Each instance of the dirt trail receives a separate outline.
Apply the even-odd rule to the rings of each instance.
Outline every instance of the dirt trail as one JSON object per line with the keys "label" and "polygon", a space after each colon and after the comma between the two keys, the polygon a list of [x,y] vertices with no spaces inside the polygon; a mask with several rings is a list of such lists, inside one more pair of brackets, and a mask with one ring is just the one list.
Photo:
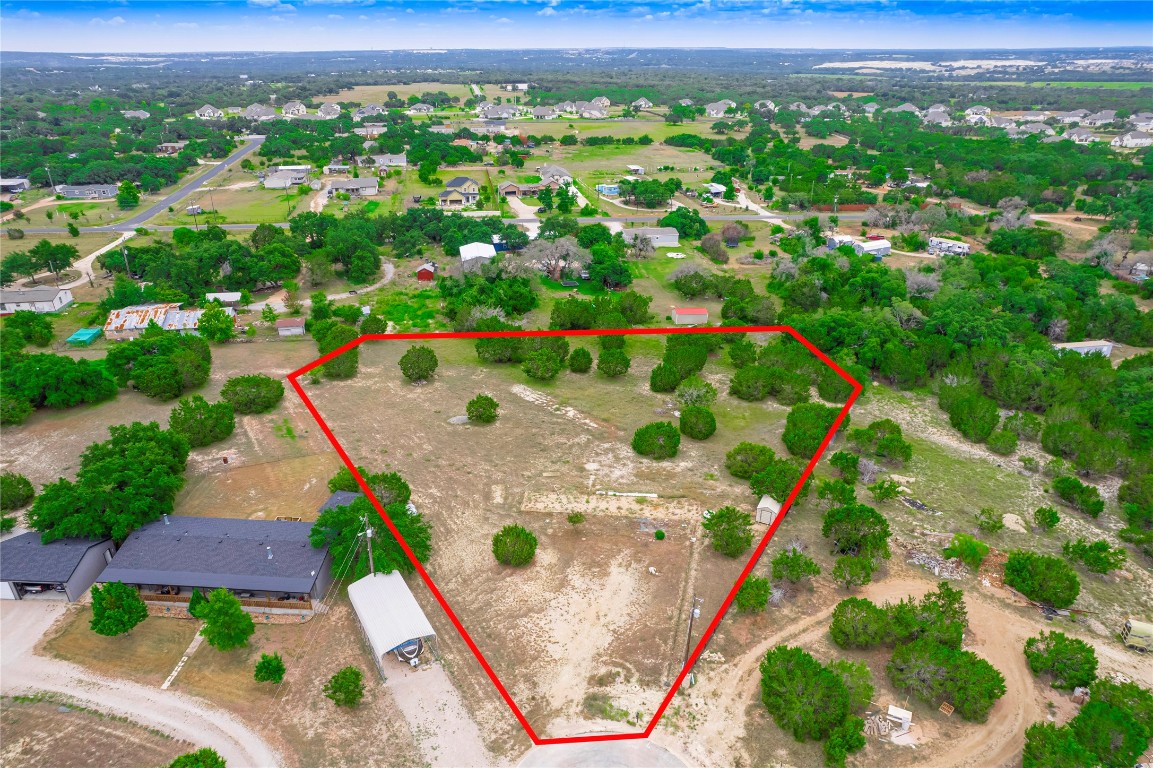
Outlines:
{"label": "dirt trail", "polygon": [[31,600],[18,602],[4,601],[0,608],[3,614],[1,642],[4,650],[0,665],[0,689],[5,695],[45,691],[69,696],[90,709],[112,713],[194,744],[213,748],[231,765],[241,767],[281,765],[283,761],[260,737],[232,716],[197,698],[124,681],[97,676],[76,665],[37,655],[33,648],[68,607],[64,604]]}

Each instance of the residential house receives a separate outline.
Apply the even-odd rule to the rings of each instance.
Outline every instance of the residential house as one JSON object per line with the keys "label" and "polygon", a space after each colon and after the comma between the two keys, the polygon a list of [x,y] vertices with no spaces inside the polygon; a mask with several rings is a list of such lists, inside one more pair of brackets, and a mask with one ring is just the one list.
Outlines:
{"label": "residential house", "polygon": [[611,105],[610,100],[606,97],[602,95],[596,97],[591,100],[591,104],[597,107],[607,110]]}
{"label": "residential house", "polygon": [[834,250],[838,248],[842,245],[852,245],[855,241],[852,236],[839,234],[831,234],[826,241],[826,247],[831,250]]}
{"label": "residential house", "polygon": [[0,599],[62,599],[72,603],[79,600],[99,577],[113,557],[115,546],[111,539],[94,540],[81,538],[63,538],[44,544],[40,532],[28,532],[0,541]]}
{"label": "residential house", "polygon": [[278,170],[266,176],[263,180],[263,185],[265,189],[285,189],[305,183],[307,181],[308,173],[303,171],[291,170]]}
{"label": "residential house", "polygon": [[478,115],[482,113],[487,109],[495,105],[492,102],[486,100],[480,102],[475,105],[474,110]]}
{"label": "residential house", "polygon": [[281,109],[282,114],[287,117],[295,117],[303,115],[307,113],[307,109],[303,103],[299,101],[290,101],[285,103]]}
{"label": "residential house", "polygon": [[1085,340],[1087,341],[1060,343],[1054,343],[1053,347],[1060,350],[1067,350],[1075,352],[1084,356],[1091,354],[1099,354],[1107,358],[1110,357],[1113,347],[1113,343],[1107,340]]}
{"label": "residential house", "polygon": [[693,100],[685,98],[678,101],[678,105],[689,107],[694,106]]}
{"label": "residential house", "polygon": [[888,240],[882,239],[880,240],[869,240],[853,243],[854,251],[859,255],[870,255],[879,260],[882,256],[888,255],[891,251],[891,244]]}
{"label": "residential house", "polygon": [[1115,138],[1111,141],[1111,145],[1115,147],[1130,148],[1136,148],[1147,147],[1153,145],[1153,137],[1148,133],[1139,130],[1129,132]]}
{"label": "residential house", "polygon": [[604,119],[608,117],[608,112],[606,109],[595,107],[588,107],[580,111],[579,117],[583,119]]}
{"label": "residential house", "polygon": [[1097,136],[1083,128],[1080,127],[1067,131],[1063,134],[1063,138],[1079,144],[1087,144],[1099,140]]}
{"label": "residential house", "polygon": [[1116,119],[1116,111],[1112,110],[1103,110],[1087,116],[1080,122],[1084,127],[1098,127],[1110,124]]}
{"label": "residential house", "polygon": [[189,141],[178,141],[176,142],[165,142],[158,145],[156,150],[159,154],[172,155],[178,154],[188,145]]}
{"label": "residential house", "polygon": [[438,206],[448,208],[469,206],[475,204],[479,198],[480,183],[468,177],[459,176],[447,181],[445,190],[438,195]]}
{"label": "residential house", "polygon": [[654,248],[669,247],[679,247],[679,232],[673,227],[638,227],[622,230],[626,243],[634,244],[636,240],[642,237],[647,237]]}
{"label": "residential house", "polygon": [[602,195],[616,196],[620,194],[619,184],[613,183],[603,183],[595,186],[595,190]]}
{"label": "residential house", "polygon": [[1033,122],[1019,127],[1018,133],[1025,135],[1040,135],[1051,136],[1055,134],[1053,128],[1044,123],[1038,122]]}
{"label": "residential house", "polygon": [[1129,123],[1136,129],[1144,131],[1153,131],[1153,112],[1139,112],[1129,118]]}
{"label": "residential house", "polygon": [[69,288],[47,287],[25,289],[0,289],[0,315],[7,315],[19,311],[30,311],[41,314],[55,313],[69,306],[74,300]]}
{"label": "residential house", "polygon": [[883,111],[887,113],[908,113],[920,116],[922,111],[914,105],[907,102],[896,107],[888,108]]}
{"label": "residential house", "polygon": [[672,311],[672,317],[674,325],[681,326],[707,325],[709,321],[709,314],[707,308],[689,307],[675,308]]}
{"label": "residential house", "polygon": [[353,196],[376,196],[379,192],[379,181],[374,177],[367,177],[365,178],[339,179],[331,182],[329,188],[332,193],[343,192]]}
{"label": "residential house", "polygon": [[937,103],[930,106],[926,111],[931,112],[936,111],[948,113],[950,110],[948,106],[942,103]]}
{"label": "residential house", "polygon": [[218,302],[221,306],[234,308],[238,308],[242,300],[242,292],[213,292],[205,294],[205,302]]}
{"label": "residential house", "polygon": [[965,120],[967,124],[977,126],[987,126],[991,125],[991,116],[984,114],[974,114],[970,115],[966,114]]}
{"label": "residential house", "polygon": [[985,116],[989,115],[992,111],[989,107],[982,105],[974,105],[965,110],[966,116],[980,115]]}
{"label": "residential house", "polygon": [[431,262],[427,262],[416,269],[416,277],[418,281],[425,282],[434,281],[437,267],[435,263]]}
{"label": "residential house", "polygon": [[195,589],[206,594],[221,587],[239,596],[244,606],[261,610],[311,611],[323,600],[332,581],[330,553],[326,547],[312,547],[309,538],[313,523],[305,522],[164,515],[163,519],[147,524],[130,534],[98,580],[104,583],[116,581],[135,586],[145,601],[171,603],[188,601]]}
{"label": "residential house", "polygon": [[928,110],[922,118],[922,122],[927,125],[935,125],[945,127],[952,125],[952,120],[947,112],[935,110]]}
{"label": "residential house", "polygon": [[568,171],[562,167],[557,165],[547,164],[537,168],[537,172],[540,176],[542,185],[558,186],[572,184],[573,177]]}
{"label": "residential house", "polygon": [[970,252],[970,244],[960,241],[937,237],[930,237],[928,251],[930,255],[941,255],[945,254],[958,255],[968,255]]}
{"label": "residential house", "polygon": [[626,170],[628,174],[636,176],[643,176],[645,172],[644,167],[638,165],[632,164],[626,165]]}
{"label": "residential house", "polygon": [[512,119],[518,117],[520,113],[520,109],[514,105],[492,105],[481,112],[481,117],[487,120],[503,120]]}
{"label": "residential house", "polygon": [[1022,113],[1018,119],[1023,122],[1032,122],[1043,121],[1049,116],[1049,112],[1039,111],[1027,111]]}
{"label": "residential house", "polygon": [[429,132],[434,133],[448,135],[455,134],[451,126],[452,125],[445,124],[443,125],[430,125],[428,128]]}
{"label": "residential house", "polygon": [[87,185],[58,185],[53,189],[57,195],[71,199],[107,199],[116,197],[118,190],[118,185],[112,184],[91,184]]}
{"label": "residential house", "polygon": [[325,119],[333,119],[339,117],[341,110],[339,105],[334,103],[325,103],[320,106],[317,113],[320,118]]}
{"label": "residential house", "polygon": [[737,105],[732,100],[724,99],[713,103],[705,105],[706,116],[714,118],[723,117],[729,109],[735,109]]}
{"label": "residential house", "polygon": [[274,119],[278,116],[275,110],[271,107],[265,105],[254,103],[245,108],[244,115],[246,119],[248,119],[262,122]]}
{"label": "residential house", "polygon": [[284,318],[275,320],[275,327],[279,337],[302,336],[305,334],[305,319],[300,317]]}
{"label": "residential house", "polygon": [[1055,112],[1052,117],[1056,119],[1059,123],[1067,124],[1079,122],[1089,114],[1089,111],[1085,109],[1079,109],[1066,112]]}
{"label": "residential house", "polygon": [[494,258],[496,254],[496,249],[492,243],[475,242],[460,246],[459,250],[462,266],[467,269],[473,268]]}
{"label": "residential house", "polygon": [[407,113],[411,115],[426,115],[431,114],[434,110],[434,106],[424,103],[416,103],[408,108]]}
{"label": "residential house", "polygon": [[547,120],[557,118],[557,112],[553,107],[545,106],[539,106],[532,109],[532,118],[538,120]]}
{"label": "residential house", "polygon": [[374,139],[386,133],[388,129],[387,125],[380,123],[363,123],[353,129],[353,133],[368,139]]}
{"label": "residential house", "polygon": [[654,105],[651,101],[644,97],[642,97],[633,101],[630,106],[635,110],[646,109],[652,109]]}
{"label": "residential house", "polygon": [[406,153],[401,153],[397,154],[379,154],[362,157],[358,160],[362,166],[373,167],[378,168],[381,172],[395,168],[403,169],[407,167],[407,158]]}
{"label": "residential house", "polygon": [[762,111],[776,111],[776,104],[771,100],[758,100],[753,105],[755,110]]}
{"label": "residential house", "polygon": [[870,102],[863,105],[863,109],[866,114],[871,117],[879,108],[878,104],[874,102]]}
{"label": "residential house", "polygon": [[358,108],[353,113],[353,120],[360,121],[366,117],[378,115],[384,113],[385,111],[379,104],[371,103]]}
{"label": "residential house", "polygon": [[701,185],[707,194],[715,198],[723,195],[727,189],[725,185],[712,182],[708,182]]}
{"label": "residential house", "polygon": [[225,115],[223,111],[211,105],[206,104],[194,112],[195,117],[204,120],[216,120],[223,119]]}
{"label": "residential house", "polygon": [[350,166],[346,164],[338,163],[330,164],[323,167],[323,172],[325,175],[338,174],[346,174],[350,172]]}
{"label": "residential house", "polygon": [[0,193],[9,194],[17,194],[23,191],[30,189],[31,185],[28,179],[24,178],[0,178]]}
{"label": "residential house", "polygon": [[[153,322],[165,330],[169,330],[196,335],[199,319],[204,310],[198,309],[182,310],[177,303],[135,305],[120,309],[112,310],[103,328],[104,335],[111,340],[133,340]],[[235,318],[235,310],[225,307],[224,312]]]}
{"label": "residential house", "polygon": [[997,116],[993,116],[988,118],[987,126],[995,128],[1001,128],[1006,130],[1013,129],[1015,130],[1017,125],[1015,121],[1009,118]]}
{"label": "residential house", "polygon": [[150,113],[148,111],[140,110],[129,110],[121,112],[127,119],[146,119],[150,117]]}
{"label": "residential house", "polygon": [[570,101],[565,101],[555,105],[555,109],[559,112],[570,113],[576,112],[576,108],[574,102]]}

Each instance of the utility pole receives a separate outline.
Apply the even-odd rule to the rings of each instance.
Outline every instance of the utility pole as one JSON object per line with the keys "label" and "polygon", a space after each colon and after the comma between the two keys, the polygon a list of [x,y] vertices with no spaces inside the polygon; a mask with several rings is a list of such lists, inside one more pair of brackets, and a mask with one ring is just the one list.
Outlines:
{"label": "utility pole", "polygon": [[369,523],[367,513],[363,519],[365,527],[365,533],[370,569],[370,575],[374,575],[374,561],[372,543],[373,528]]}
{"label": "utility pole", "polygon": [[128,261],[127,254],[127,247],[122,247],[121,250],[125,265],[128,278],[132,276],[132,272]]}
{"label": "utility pole", "polygon": [[50,169],[45,165],[44,168],[48,174],[50,181],[50,185],[55,193],[55,185],[51,173]]}
{"label": "utility pole", "polygon": [[692,637],[694,621],[700,614],[700,606],[703,602],[703,599],[694,595],[692,606],[690,613],[686,643],[684,666],[687,667],[692,645]]}

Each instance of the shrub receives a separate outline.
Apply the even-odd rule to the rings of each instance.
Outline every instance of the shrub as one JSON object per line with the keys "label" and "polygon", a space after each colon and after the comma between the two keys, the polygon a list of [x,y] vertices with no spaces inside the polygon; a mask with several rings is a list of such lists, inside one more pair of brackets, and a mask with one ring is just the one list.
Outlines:
{"label": "shrub", "polygon": [[580,512],[572,512],[566,518],[569,523],[575,527],[585,522],[585,515]]}
{"label": "shrub", "polygon": [[768,652],[760,665],[762,702],[779,727],[790,732],[798,741],[828,738],[849,719],[850,695],[841,677],[825,667],[801,648],[778,646]]}
{"label": "shrub", "polygon": [[578,347],[571,352],[568,359],[568,365],[571,372],[578,373],[586,373],[591,369],[593,360],[590,352],[585,347]]}
{"label": "shrub", "polygon": [[1088,544],[1083,538],[1079,538],[1075,541],[1066,541],[1062,549],[1064,556],[1069,559],[1083,563],[1089,571],[1096,573],[1103,574],[1122,567],[1127,559],[1127,552],[1122,548],[1112,548],[1106,540],[1099,540]]}
{"label": "shrub", "polygon": [[831,575],[834,581],[847,588],[864,585],[869,583],[876,567],[875,563],[871,558],[849,555],[845,555],[837,558]]}
{"label": "shrub", "polygon": [[830,635],[835,644],[841,648],[856,649],[867,649],[885,644],[890,634],[890,619],[888,611],[863,598],[849,598],[840,602],[834,609],[830,626]]}
{"label": "shrub", "polygon": [[1066,608],[1073,604],[1079,594],[1080,586],[1076,572],[1065,562],[1058,558],[1020,550],[1016,550],[1009,555],[1004,572],[1004,582],[1029,598],[1038,602],[1049,604],[1057,608]]}
{"label": "shrub", "polygon": [[752,518],[748,513],[730,505],[712,511],[702,525],[712,543],[714,550],[731,558],[737,558],[752,545]]}
{"label": "shrub", "polygon": [[774,580],[786,580],[792,583],[796,583],[808,577],[813,577],[819,575],[821,571],[820,567],[810,558],[802,552],[796,549],[788,549],[777,554],[771,562],[772,576]]}
{"label": "shrub", "polygon": [[1005,528],[1001,514],[990,508],[984,508],[974,515],[979,529],[987,533],[996,533]]}
{"label": "shrub", "polygon": [[971,536],[961,533],[957,533],[948,547],[943,550],[943,555],[948,558],[958,558],[976,572],[989,552],[989,546]]}
{"label": "shrub", "polygon": [[725,466],[728,472],[734,477],[747,480],[770,466],[776,458],[775,453],[770,447],[749,442],[740,442],[726,454]]}
{"label": "shrub", "polygon": [[838,451],[831,456],[829,461],[832,466],[840,471],[842,479],[849,484],[855,484],[859,476],[859,471],[860,457],[856,454],[845,451]]}
{"label": "shrub", "polygon": [[750,574],[739,589],[735,597],[734,602],[739,611],[745,612],[762,611],[766,609],[771,590],[771,586],[768,579]]}
{"label": "shrub", "polygon": [[527,356],[522,366],[522,370],[530,377],[538,380],[545,381],[554,379],[562,368],[562,360],[552,349],[542,348]]}
{"label": "shrub", "polygon": [[944,699],[952,702],[956,711],[964,720],[984,723],[989,711],[1006,690],[1003,676],[989,663],[972,652],[952,649],[926,638],[922,638],[897,647],[886,670],[893,685],[931,703]]}
{"label": "shrub", "polygon": [[1073,476],[1063,476],[1056,479],[1053,485],[1054,490],[1062,501],[1077,510],[1094,518],[1098,517],[1104,509],[1104,501],[1101,497],[1098,489],[1094,486],[1085,484]]}
{"label": "shrub", "polygon": [[218,588],[211,593],[199,612],[199,616],[205,623],[200,633],[210,645],[222,651],[230,650],[246,645],[254,630],[254,623],[250,614],[244,611],[238,598],[228,589]]}
{"label": "shrub", "polygon": [[1048,507],[1041,507],[1034,511],[1034,519],[1036,523],[1042,530],[1047,532],[1055,527],[1060,522],[1060,518],[1056,510]]}
{"label": "shrub", "polygon": [[1097,661],[1093,647],[1078,639],[1066,637],[1062,632],[1041,632],[1037,637],[1029,638],[1024,645],[1024,653],[1028,660],[1031,671],[1036,675],[1047,674],[1052,676],[1051,687],[1059,689],[1071,690],[1077,687],[1088,687],[1096,680]]}
{"label": "shrub", "polygon": [[35,489],[29,480],[21,474],[6,471],[0,477],[0,511],[11,511],[23,508],[35,498]]}
{"label": "shrub", "polygon": [[597,364],[597,369],[599,373],[609,377],[618,377],[628,372],[631,365],[631,360],[622,349],[607,348],[602,350],[598,357]]}
{"label": "shrub", "polygon": [[435,353],[431,348],[421,345],[414,345],[403,354],[398,363],[405,378],[414,383],[426,381],[433,376],[438,366],[438,359]]}
{"label": "shrub", "polygon": [[676,387],[676,400],[683,406],[700,406],[707,407],[715,403],[717,396],[716,388],[698,376],[693,375],[684,380]]}
{"label": "shrub", "polygon": [[738,370],[733,376],[730,382],[729,395],[748,401],[760,401],[768,397],[772,390],[773,376],[771,369],[760,365],[748,365]]}
{"label": "shrub", "polygon": [[900,495],[899,485],[895,481],[888,479],[882,479],[867,487],[875,499],[879,503],[896,498]]}
{"label": "shrub", "polygon": [[169,764],[166,768],[227,768],[225,760],[214,750],[210,748],[204,748],[182,755]]}
{"label": "shrub", "polygon": [[840,409],[817,403],[802,403],[792,408],[787,417],[785,429],[781,439],[791,454],[807,460],[816,454],[839,414]]}
{"label": "shrub", "polygon": [[102,585],[96,585],[91,589],[92,609],[93,614],[90,624],[91,631],[104,636],[115,636],[128,632],[148,617],[148,610],[137,589],[119,582],[113,582]]}
{"label": "shrub", "polygon": [[675,368],[665,363],[661,363],[654,367],[650,375],[650,389],[654,392],[673,392],[682,380],[682,378]]}
{"label": "shrub", "polygon": [[680,434],[676,426],[669,422],[654,422],[640,428],[635,432],[632,441],[632,448],[636,453],[658,460],[674,457],[677,453],[680,442]]}
{"label": "shrub", "polygon": [[492,547],[493,555],[501,564],[519,567],[525,566],[533,560],[537,546],[537,539],[532,532],[518,525],[508,525],[503,528],[493,537]]}
{"label": "shrub", "polygon": [[34,408],[26,398],[3,392],[0,396],[0,426],[21,425],[32,413]]}
{"label": "shrub", "polygon": [[363,674],[359,668],[348,666],[343,668],[330,679],[323,688],[324,695],[337,705],[350,708],[358,705],[364,696]]}
{"label": "shrub", "polygon": [[663,541],[666,537],[665,531],[659,529],[654,532],[654,539],[658,541]]}
{"label": "shrub", "polygon": [[679,422],[680,431],[691,439],[704,440],[716,432],[716,420],[710,409],[699,406],[689,406],[682,409]]}
{"label": "shrub", "polygon": [[232,406],[235,413],[246,414],[264,413],[273,409],[284,396],[284,385],[278,380],[262,374],[254,374],[231,378],[225,384],[221,392],[221,398]]}
{"label": "shrub", "polygon": [[169,429],[185,438],[191,448],[202,447],[225,439],[233,433],[235,427],[234,408],[228,401],[210,404],[201,395],[194,395],[180,400],[169,416]]}
{"label": "shrub", "polygon": [[992,433],[987,440],[987,447],[993,452],[1002,455],[1008,455],[1017,450],[1018,444],[1018,435],[1007,429],[1002,429]]}
{"label": "shrub", "polygon": [[473,422],[486,424],[494,422],[498,417],[499,404],[490,396],[483,394],[479,394],[466,404],[466,412],[469,420]]}
{"label": "shrub", "polygon": [[286,667],[279,653],[268,654],[262,653],[260,659],[255,666],[254,671],[254,680],[257,682],[270,682],[278,684],[282,682],[286,672]]}

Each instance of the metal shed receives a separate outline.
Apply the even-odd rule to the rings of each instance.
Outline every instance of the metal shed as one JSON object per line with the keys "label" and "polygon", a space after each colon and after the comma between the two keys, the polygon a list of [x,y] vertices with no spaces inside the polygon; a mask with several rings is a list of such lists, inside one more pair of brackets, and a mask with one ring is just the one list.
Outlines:
{"label": "metal shed", "polygon": [[431,640],[435,647],[436,633],[400,573],[395,571],[391,573],[373,573],[349,585],[348,596],[373,652],[378,667],[384,675],[384,658],[392,652],[400,661],[416,666],[417,658],[423,651],[425,642]]}

